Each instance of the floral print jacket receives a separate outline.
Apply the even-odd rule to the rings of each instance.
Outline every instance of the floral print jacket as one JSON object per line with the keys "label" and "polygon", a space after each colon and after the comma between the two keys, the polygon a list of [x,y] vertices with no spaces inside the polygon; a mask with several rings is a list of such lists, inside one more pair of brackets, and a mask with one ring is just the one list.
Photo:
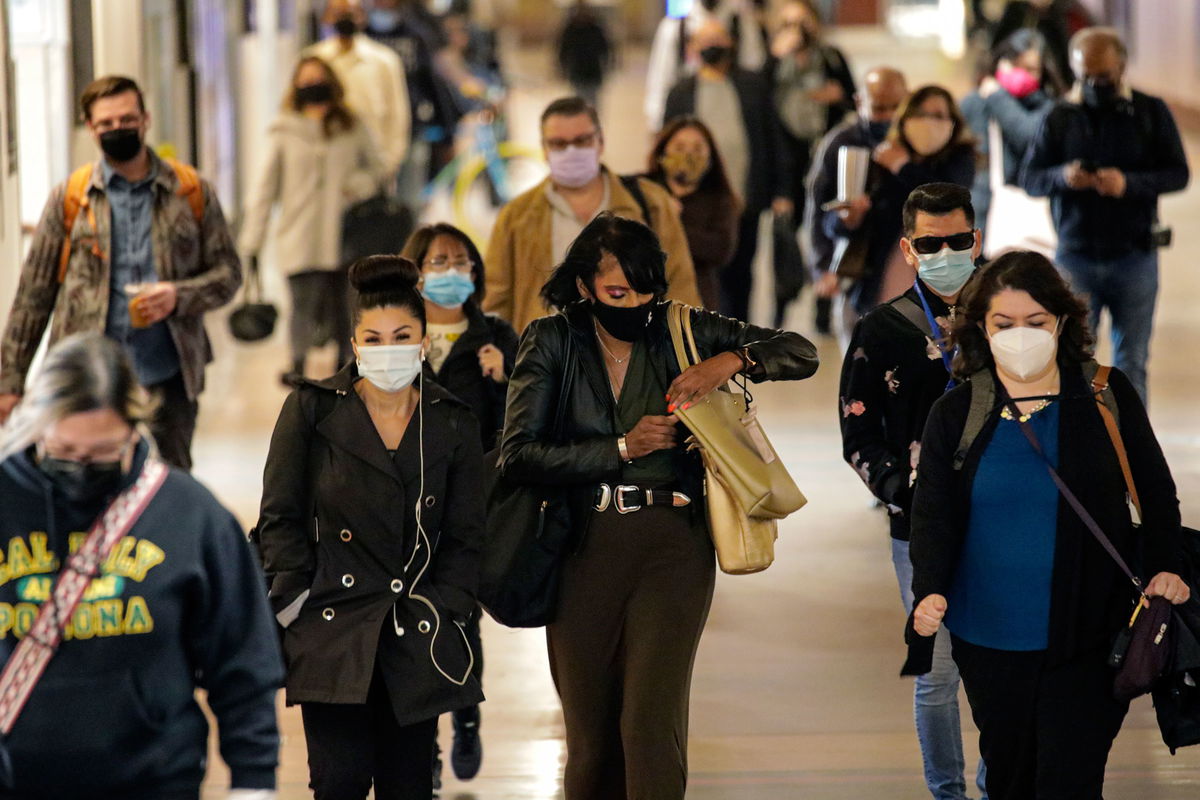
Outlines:
{"label": "floral print jacket", "polygon": [[[892,537],[907,541],[913,486],[925,422],[933,403],[943,395],[949,378],[940,350],[927,322],[919,328],[897,309],[898,297],[866,314],[857,324],[841,372],[838,410],[845,458],[875,496],[887,507],[891,520]],[[951,310],[941,298],[926,288],[925,296],[940,327],[939,341],[948,329]],[[920,298],[914,288],[904,294],[920,308]]]}
{"label": "floral print jacket", "polygon": [[[46,328],[50,324],[50,344],[77,332],[104,333],[110,293],[109,253],[111,242],[111,212],[99,162],[94,165],[88,196],[92,214],[81,208],[72,226],[70,258],[62,284],[58,280],[60,254],[65,236],[64,211],[65,181],[51,192],[23,266],[17,292],[0,345],[0,394],[22,394],[27,373]],[[205,203],[202,219],[198,222],[186,197],[181,195],[175,171],[150,151],[155,168],[152,232],[155,267],[160,280],[174,282],[178,292],[177,307],[166,321],[177,350],[188,396],[194,400],[203,389],[205,366],[213,357],[203,322],[204,313],[228,303],[242,283],[241,264],[214,189],[207,181],[200,180]]]}

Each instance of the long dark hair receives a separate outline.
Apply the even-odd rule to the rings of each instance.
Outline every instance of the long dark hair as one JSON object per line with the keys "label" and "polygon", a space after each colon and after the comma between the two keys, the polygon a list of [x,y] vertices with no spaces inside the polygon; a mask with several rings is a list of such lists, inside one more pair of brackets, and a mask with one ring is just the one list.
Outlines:
{"label": "long dark hair", "polygon": [[1060,74],[1054,56],[1049,50],[1047,40],[1038,30],[1023,27],[1007,37],[995,46],[991,52],[989,74],[995,75],[1001,60],[1014,62],[1023,54],[1030,51],[1037,51],[1041,57],[1042,67],[1041,88],[1052,97],[1059,97],[1066,92],[1066,83]]}
{"label": "long dark hair", "polygon": [[392,307],[406,309],[420,321],[423,334],[426,327],[426,315],[424,299],[416,287],[420,279],[420,271],[410,259],[396,255],[375,255],[362,258],[352,264],[349,271],[349,281],[356,293],[352,304],[355,327],[359,324],[363,312],[378,308]]}
{"label": "long dark hair", "polygon": [[943,98],[947,104],[953,124],[953,131],[950,139],[942,150],[925,158],[931,161],[941,161],[957,150],[967,147],[974,151],[975,139],[955,100],[948,90],[941,86],[930,84],[916,89],[902,104],[888,133],[888,140],[901,144],[911,153],[916,153],[903,132],[904,123],[917,112],[925,101],[934,96]]}
{"label": "long dark hair", "polygon": [[1005,253],[984,267],[970,282],[964,292],[950,341],[959,349],[953,365],[955,377],[961,380],[995,364],[984,328],[986,316],[996,295],[1006,289],[1025,291],[1049,313],[1062,319],[1058,343],[1058,357],[1060,361],[1083,362],[1092,359],[1095,340],[1088,324],[1088,309],[1085,303],[1073,293],[1066,281],[1052,263],[1043,255],[1030,251],[1019,250]]}
{"label": "long dark hair", "polygon": [[485,293],[485,267],[483,259],[473,240],[464,232],[455,226],[442,222],[423,226],[414,231],[405,244],[401,254],[405,258],[410,259],[420,270],[433,241],[440,236],[450,237],[462,244],[473,265],[472,271],[475,290],[471,298],[477,305],[482,303]]}
{"label": "long dark hair", "polygon": [[697,186],[696,191],[730,198],[736,205],[731,213],[736,214],[740,213],[741,202],[729,179],[727,170],[712,132],[704,122],[694,115],[681,115],[671,119],[658,134],[654,145],[648,157],[646,172],[646,177],[666,187],[667,178],[660,161],[673,137],[682,130],[691,128],[699,132],[706,142],[710,151],[710,167]]}
{"label": "long dark hair", "polygon": [[317,64],[325,73],[325,80],[331,85],[332,95],[330,106],[322,121],[324,135],[328,139],[337,133],[352,130],[358,122],[356,115],[346,106],[344,87],[334,71],[327,62],[316,56],[305,56],[299,60],[293,72],[289,86],[283,102],[284,109],[299,113],[303,110],[296,97],[296,81],[301,70],[309,63]]}
{"label": "long dark hair", "polygon": [[618,261],[632,289],[639,293],[653,295],[656,300],[664,297],[668,289],[665,267],[666,256],[654,231],[642,223],[604,212],[589,223],[570,246],[564,259],[541,289],[541,296],[548,307],[562,309],[581,298],[576,282],[577,277],[587,286],[592,286],[604,253],[611,253]]}

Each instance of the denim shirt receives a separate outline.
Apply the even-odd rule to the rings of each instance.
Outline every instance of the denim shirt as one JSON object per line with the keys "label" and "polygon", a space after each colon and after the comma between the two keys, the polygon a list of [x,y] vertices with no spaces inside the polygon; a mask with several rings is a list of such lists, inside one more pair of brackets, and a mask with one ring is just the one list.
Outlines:
{"label": "denim shirt", "polygon": [[139,381],[144,387],[159,384],[179,374],[181,368],[177,351],[166,322],[162,321],[143,329],[132,329],[129,312],[129,297],[124,288],[134,283],[151,283],[159,280],[155,267],[152,243],[152,224],[154,204],[154,171],[141,181],[131,183],[115,172],[106,160],[102,160],[102,170],[111,212],[110,295],[105,334],[124,345],[132,360]]}

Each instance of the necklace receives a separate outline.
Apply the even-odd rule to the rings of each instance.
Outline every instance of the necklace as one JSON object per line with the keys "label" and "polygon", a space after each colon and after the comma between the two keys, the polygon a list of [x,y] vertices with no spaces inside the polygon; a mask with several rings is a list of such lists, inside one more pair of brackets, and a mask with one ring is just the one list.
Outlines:
{"label": "necklace", "polygon": [[[1043,399],[1036,404],[1030,411],[1017,417],[1017,421],[1023,423],[1027,422],[1035,415],[1049,406],[1053,401],[1050,399]],[[1001,410],[1001,418],[1008,421],[1013,421],[1014,417],[1009,405],[1004,405]]]}
{"label": "necklace", "polygon": [[618,358],[605,344],[603,338],[600,333],[599,327],[597,322],[593,320],[594,327],[596,331],[597,339],[604,352],[618,365],[624,364],[628,360],[629,356],[628,354],[625,358]]}

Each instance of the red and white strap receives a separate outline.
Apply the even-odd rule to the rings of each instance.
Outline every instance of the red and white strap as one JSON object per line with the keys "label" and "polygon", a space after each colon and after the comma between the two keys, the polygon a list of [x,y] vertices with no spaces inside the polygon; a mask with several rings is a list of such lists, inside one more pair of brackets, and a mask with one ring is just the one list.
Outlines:
{"label": "red and white strap", "polygon": [[0,674],[0,735],[7,735],[12,729],[20,713],[62,640],[65,626],[71,619],[76,607],[112,549],[131,529],[160,488],[168,473],[168,467],[156,460],[147,460],[135,483],[118,495],[94,524],[82,546],[68,558],[55,584],[52,595],[42,606],[32,628],[21,640]]}

